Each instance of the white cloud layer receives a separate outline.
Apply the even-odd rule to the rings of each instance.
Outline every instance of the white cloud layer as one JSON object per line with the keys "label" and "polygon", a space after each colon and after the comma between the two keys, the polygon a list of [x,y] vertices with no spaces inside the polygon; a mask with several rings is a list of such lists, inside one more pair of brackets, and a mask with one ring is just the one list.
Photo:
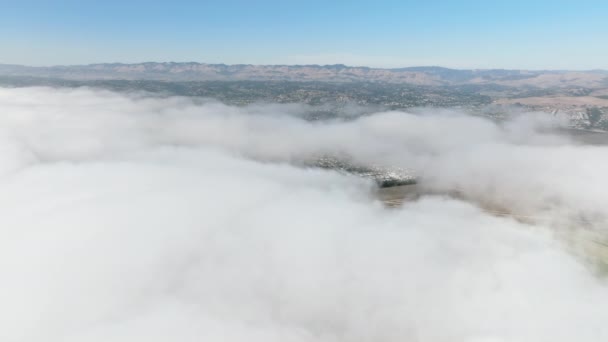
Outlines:
{"label": "white cloud layer", "polygon": [[[346,121],[308,122],[298,118],[305,106],[258,105],[241,108],[181,98],[153,98],[84,89],[0,89],[0,265],[1,341],[316,341],[559,342],[608,340],[608,288],[550,232],[602,230],[607,216],[608,147],[579,145],[564,137],[542,132],[550,122],[524,117],[502,126],[453,112],[416,114],[389,112]],[[346,153],[359,161],[405,166],[418,170],[422,189],[442,193],[458,190],[460,199],[430,194],[399,209],[385,209],[370,193],[370,182],[329,171],[303,169],[291,163],[321,153]],[[497,209],[528,218],[521,222],[486,212]]]}

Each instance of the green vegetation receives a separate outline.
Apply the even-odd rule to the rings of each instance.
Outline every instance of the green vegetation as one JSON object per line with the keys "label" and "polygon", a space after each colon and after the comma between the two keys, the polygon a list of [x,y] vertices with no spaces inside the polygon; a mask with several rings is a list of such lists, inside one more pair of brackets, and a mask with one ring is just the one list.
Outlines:
{"label": "green vegetation", "polygon": [[593,108],[587,108],[586,112],[589,122],[589,126],[592,127],[596,127],[597,124],[602,118],[603,113],[600,109],[596,107],[591,107]]}
{"label": "green vegetation", "polygon": [[81,81],[46,78],[22,77],[0,77],[0,86],[51,86],[74,87],[88,86],[123,92],[127,91],[144,91],[163,96],[177,95],[213,98],[229,104],[244,105],[256,102],[303,103],[311,105],[336,104],[345,104],[374,105],[394,109],[417,107],[474,107],[489,104],[492,99],[488,96],[479,94],[475,89],[467,89],[463,87],[437,86],[425,86],[364,82],[339,83],[321,82],[261,81],[198,81],[176,82],[145,80],[99,80]]}

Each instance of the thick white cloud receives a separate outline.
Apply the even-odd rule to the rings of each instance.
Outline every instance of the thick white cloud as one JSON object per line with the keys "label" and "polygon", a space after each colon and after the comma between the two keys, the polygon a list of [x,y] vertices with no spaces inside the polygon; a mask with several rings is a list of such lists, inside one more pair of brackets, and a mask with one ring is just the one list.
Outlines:
{"label": "thick white cloud", "polygon": [[[563,137],[538,132],[547,124],[523,119],[502,127],[482,119],[451,113],[416,115],[396,112],[382,113],[355,120],[309,123],[297,117],[304,108],[267,105],[238,108],[211,102],[195,103],[186,98],[151,98],[83,89],[0,89],[0,272],[3,280],[0,289],[0,341],[351,341],[594,341],[608,339],[608,288],[551,236],[552,228],[572,227],[583,216],[599,229],[608,212],[605,206],[606,147],[580,146]],[[426,196],[399,209],[386,209],[372,196],[370,182],[328,171],[304,169],[289,163],[319,153],[346,153],[363,162],[380,162],[411,167],[420,174],[423,188],[441,192],[457,189],[466,201],[435,195]],[[528,216],[527,224],[488,213],[478,205]]]}

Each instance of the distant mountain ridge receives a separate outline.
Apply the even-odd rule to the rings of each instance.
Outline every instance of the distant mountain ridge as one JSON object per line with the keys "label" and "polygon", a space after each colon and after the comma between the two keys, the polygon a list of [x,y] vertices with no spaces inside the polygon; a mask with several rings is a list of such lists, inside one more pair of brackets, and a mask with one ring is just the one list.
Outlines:
{"label": "distant mountain ridge", "polygon": [[190,62],[147,62],[131,64],[114,63],[62,66],[38,67],[0,64],[0,76],[25,76],[68,79],[74,80],[109,79],[179,81],[234,81],[243,80],[266,81],[308,81],[331,82],[378,82],[435,86],[477,84],[494,84],[508,86],[527,86],[543,88],[552,87],[573,87],[600,88],[608,86],[608,72],[601,70],[579,71],[550,71],[487,69],[464,70],[432,66],[409,67],[388,69],[342,65],[255,65],[241,64],[233,65]]}

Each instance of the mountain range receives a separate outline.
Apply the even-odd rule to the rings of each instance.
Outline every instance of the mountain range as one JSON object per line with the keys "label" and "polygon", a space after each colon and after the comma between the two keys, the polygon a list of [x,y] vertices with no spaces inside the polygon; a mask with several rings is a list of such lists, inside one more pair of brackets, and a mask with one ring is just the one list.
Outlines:
{"label": "mountain range", "polygon": [[235,81],[242,80],[265,81],[308,81],[331,82],[375,82],[434,86],[451,85],[476,85],[493,84],[512,87],[526,86],[540,88],[567,87],[602,88],[608,87],[608,71],[600,70],[578,71],[548,70],[458,69],[452,69],[434,66],[426,67],[411,67],[387,69],[341,65],[245,65],[210,64],[191,62],[178,63],[174,62],[148,62],[132,64],[114,63],[62,66],[37,67],[18,65],[0,64],[0,76],[21,76],[55,78],[74,80],[111,79],[132,80],[185,81]]}

